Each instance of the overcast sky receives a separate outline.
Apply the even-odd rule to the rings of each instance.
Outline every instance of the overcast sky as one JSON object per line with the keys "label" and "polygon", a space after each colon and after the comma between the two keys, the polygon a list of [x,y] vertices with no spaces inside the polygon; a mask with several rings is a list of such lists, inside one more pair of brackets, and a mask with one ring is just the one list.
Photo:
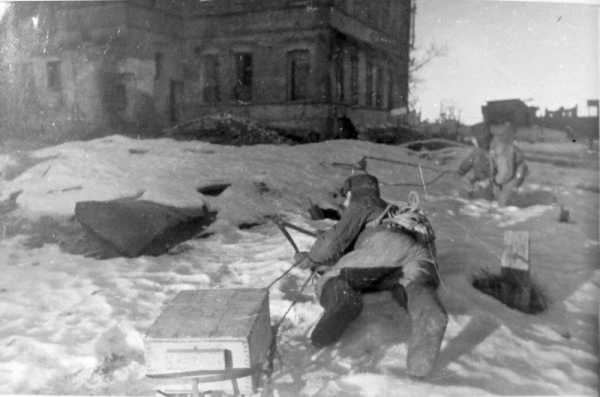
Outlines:
{"label": "overcast sky", "polygon": [[[469,124],[482,120],[480,106],[487,100],[511,98],[533,99],[526,103],[544,108],[570,107],[579,104],[579,114],[587,114],[586,99],[599,98],[599,7],[594,5],[482,0],[417,0],[416,43],[418,48],[425,48],[431,43],[447,47],[447,56],[435,59],[418,74],[422,81],[416,92],[424,118],[434,119],[439,115],[440,103],[453,105],[462,112],[461,120]],[[598,0],[580,0],[590,3],[600,4]]]}

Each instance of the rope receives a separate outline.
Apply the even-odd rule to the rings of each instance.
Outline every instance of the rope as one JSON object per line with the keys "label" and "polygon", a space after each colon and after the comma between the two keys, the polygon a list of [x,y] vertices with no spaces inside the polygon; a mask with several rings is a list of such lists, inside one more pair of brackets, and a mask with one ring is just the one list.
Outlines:
{"label": "rope", "polygon": [[[279,328],[283,323],[287,316],[298,301],[296,298],[292,302],[284,313],[280,320],[272,327],[272,338],[268,353],[268,359],[267,357],[268,367],[266,371],[270,381],[272,373],[274,369],[274,362],[276,358],[281,362],[281,356],[279,353],[277,348],[278,344]],[[299,289],[299,293],[302,293],[303,291],[316,274],[316,272],[312,272]]]}
{"label": "rope", "polygon": [[[360,169],[366,172],[366,160],[369,159],[378,161],[391,163],[418,168],[419,170],[426,169],[437,173],[439,174],[427,182],[422,179],[422,183],[389,183],[380,181],[380,184],[390,186],[408,186],[419,187],[431,185],[445,175],[450,174],[454,174],[457,172],[453,170],[442,170],[438,168],[429,166],[425,166],[421,164],[416,164],[404,161],[391,159],[382,157],[370,156],[363,156],[360,161],[354,164],[350,163],[344,163],[334,162],[328,164],[334,167],[339,167],[353,170]],[[324,161],[320,163],[324,166]],[[421,175],[422,177],[422,170]]]}
{"label": "rope", "polygon": [[[440,171],[438,175],[430,180],[428,181],[424,181],[424,186],[427,186],[432,184],[447,174],[454,174],[455,172],[456,171],[445,170],[444,171]],[[423,183],[387,183],[389,182],[380,181],[380,184],[390,186],[403,186],[422,187]]]}
{"label": "rope", "polygon": [[[392,163],[419,168],[419,164],[416,164],[404,161],[385,158],[381,157],[371,156],[364,156],[363,159],[369,159],[379,161]],[[441,170],[435,167],[427,166],[423,166],[421,165],[422,168],[438,172],[443,172],[443,170]]]}
{"label": "rope", "polygon": [[[272,333],[272,338],[268,353],[267,361],[268,365],[267,369],[265,371],[269,380],[268,383],[271,383],[271,376],[274,369],[274,361],[277,356],[281,362],[281,358],[277,350],[279,329],[292,309],[299,300],[294,299],[278,322],[271,327]],[[285,228],[286,225],[274,218],[273,222],[277,225],[279,229],[293,247],[297,254],[299,251],[297,246]],[[279,281],[289,274],[292,270],[302,262],[304,258],[301,258],[295,262],[279,276],[270,283],[267,287],[268,290]],[[302,293],[306,287],[316,274],[316,272],[312,271],[300,288],[298,293]]]}
{"label": "rope", "polygon": [[294,269],[302,260],[302,258],[294,263],[288,269],[269,284],[268,285],[266,288],[269,289],[275,284],[282,279]]}
{"label": "rope", "polygon": [[[290,312],[293,307],[298,301],[297,299],[296,299],[292,301],[292,302],[281,318],[276,324],[274,327],[277,331],[278,330],[280,326]],[[317,273],[313,271],[310,274],[297,292],[302,293],[303,291],[315,275]]]}

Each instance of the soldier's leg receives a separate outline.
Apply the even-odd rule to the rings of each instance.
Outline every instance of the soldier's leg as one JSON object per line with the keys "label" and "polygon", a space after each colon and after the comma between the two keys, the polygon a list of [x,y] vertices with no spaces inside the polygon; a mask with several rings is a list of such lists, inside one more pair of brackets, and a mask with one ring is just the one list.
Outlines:
{"label": "soldier's leg", "polygon": [[497,197],[498,205],[503,207],[511,203],[509,203],[511,196],[516,192],[517,186],[517,180],[513,179],[502,186],[501,190],[499,190]]}
{"label": "soldier's leg", "polygon": [[350,322],[359,316],[362,309],[362,298],[359,292],[350,287],[348,281],[341,276],[337,276],[325,282],[321,291],[320,298],[320,302],[325,311],[315,327],[311,335],[312,344],[317,347],[322,347],[334,343],[340,338]]}
{"label": "soldier's leg", "polygon": [[407,364],[407,371],[410,376],[419,377],[427,376],[434,367],[440,348],[447,323],[447,314],[440,302],[436,292],[439,282],[436,271],[433,264],[428,262],[421,262],[415,265],[416,271],[406,269],[405,287],[408,311],[411,319],[411,334],[408,341]]}
{"label": "soldier's leg", "polygon": [[397,283],[397,284],[390,289],[390,293],[391,293],[393,299],[402,307],[406,310],[408,310],[407,301],[408,300],[407,295],[406,289],[400,284]]}

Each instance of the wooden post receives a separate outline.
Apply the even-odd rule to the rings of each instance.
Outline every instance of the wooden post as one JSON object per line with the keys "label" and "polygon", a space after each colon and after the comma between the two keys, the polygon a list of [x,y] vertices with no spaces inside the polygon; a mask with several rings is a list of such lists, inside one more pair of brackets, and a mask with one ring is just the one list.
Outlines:
{"label": "wooden post", "polygon": [[502,269],[501,270],[503,276],[509,281],[509,285],[518,286],[518,290],[506,291],[506,295],[502,292],[505,297],[512,294],[511,298],[518,307],[528,307],[530,300],[530,293],[531,289],[530,280],[530,259],[529,252],[530,250],[529,231],[506,231],[504,235],[504,249],[501,260]]}
{"label": "wooden post", "polygon": [[530,247],[529,240],[529,231],[506,231],[504,234],[504,251],[502,257],[502,267],[505,268],[514,269],[529,273],[530,267],[529,251]]}
{"label": "wooden post", "polygon": [[428,194],[426,184],[425,182],[421,164],[419,163],[418,167],[419,175],[422,185],[424,192],[424,196],[426,200],[428,198]]}
{"label": "wooden post", "polygon": [[199,383],[198,379],[192,379],[192,394],[191,392],[192,397],[200,397],[199,387]]}

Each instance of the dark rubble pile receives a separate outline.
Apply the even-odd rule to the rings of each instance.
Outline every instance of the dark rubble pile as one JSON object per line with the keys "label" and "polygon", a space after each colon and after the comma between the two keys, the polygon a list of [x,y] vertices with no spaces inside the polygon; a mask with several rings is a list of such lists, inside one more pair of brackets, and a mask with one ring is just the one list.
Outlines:
{"label": "dark rubble pile", "polygon": [[284,136],[282,132],[270,127],[261,124],[253,120],[225,113],[206,116],[188,121],[163,131],[165,135],[180,140],[199,140],[217,144],[232,145],[239,146],[244,145],[267,144],[286,144],[295,143],[288,137]]}

